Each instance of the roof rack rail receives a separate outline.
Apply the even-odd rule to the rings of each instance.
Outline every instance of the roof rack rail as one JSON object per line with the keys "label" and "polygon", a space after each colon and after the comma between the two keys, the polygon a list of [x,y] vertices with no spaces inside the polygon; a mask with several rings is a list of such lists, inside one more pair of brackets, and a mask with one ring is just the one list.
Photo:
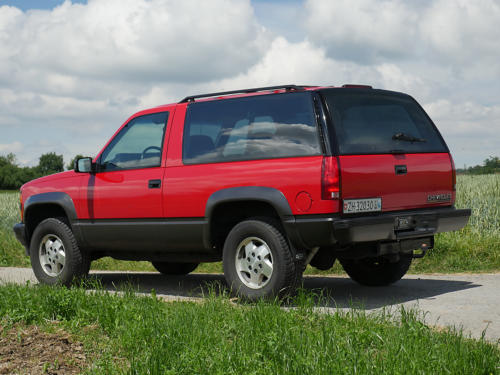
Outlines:
{"label": "roof rack rail", "polygon": [[292,84],[288,85],[271,86],[256,88],[235,90],[229,91],[212,93],[196,95],[192,96],[187,96],[178,103],[192,102],[196,101],[195,99],[226,95],[242,93],[252,93],[262,91],[282,89],[289,91],[294,91],[303,90],[306,86],[299,86]]}

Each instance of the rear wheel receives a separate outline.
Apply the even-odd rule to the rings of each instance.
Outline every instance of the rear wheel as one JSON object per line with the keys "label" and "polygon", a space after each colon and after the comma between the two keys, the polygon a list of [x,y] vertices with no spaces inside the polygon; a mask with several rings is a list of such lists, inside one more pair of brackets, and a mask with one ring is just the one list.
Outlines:
{"label": "rear wheel", "polygon": [[300,270],[296,265],[289,246],[284,236],[275,223],[261,220],[246,220],[233,227],[226,239],[223,251],[223,261],[224,273],[226,280],[235,295],[251,300],[277,296],[282,296],[293,293],[297,283],[300,279],[297,274]]}
{"label": "rear wheel", "polygon": [[159,262],[155,261],[151,262],[155,269],[161,273],[165,275],[186,275],[190,273],[196,269],[199,263],[185,263],[163,262]]}
{"label": "rear wheel", "polygon": [[388,259],[383,257],[356,259],[339,259],[345,271],[352,279],[360,284],[368,286],[385,286],[393,283],[401,279],[407,272],[411,264],[413,258],[412,254],[400,254],[398,262],[392,262]]}
{"label": "rear wheel", "polygon": [[60,219],[52,218],[48,218],[39,223],[35,229],[32,236],[30,246],[30,257],[33,270],[36,277],[40,283],[53,285],[59,283],[68,286],[76,279],[85,276],[88,272],[90,265],[90,260],[86,253],[81,251],[69,226]]}

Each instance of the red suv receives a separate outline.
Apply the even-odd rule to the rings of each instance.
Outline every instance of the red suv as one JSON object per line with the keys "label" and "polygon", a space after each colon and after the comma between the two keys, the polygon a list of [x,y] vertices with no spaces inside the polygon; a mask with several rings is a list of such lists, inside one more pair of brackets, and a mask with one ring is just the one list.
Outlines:
{"label": "red suv", "polygon": [[75,170],[44,177],[25,184],[21,189],[22,223],[15,225],[14,231],[30,257],[34,273],[40,282],[69,284],[75,278],[87,274],[92,260],[107,256],[119,259],[150,261],[159,272],[171,275],[188,274],[201,262],[222,261],[227,282],[236,294],[250,299],[291,293],[299,282],[307,263],[326,271],[338,259],[351,278],[364,285],[387,285],[400,279],[407,271],[413,258],[422,256],[433,247],[434,233],[461,229],[467,222],[471,211],[454,209],[456,175],[452,158],[446,145],[432,121],[416,101],[408,95],[364,86],[323,87],[286,85],[191,96],[175,103],[137,112],[123,124],[94,160],[82,157],[75,164]]}

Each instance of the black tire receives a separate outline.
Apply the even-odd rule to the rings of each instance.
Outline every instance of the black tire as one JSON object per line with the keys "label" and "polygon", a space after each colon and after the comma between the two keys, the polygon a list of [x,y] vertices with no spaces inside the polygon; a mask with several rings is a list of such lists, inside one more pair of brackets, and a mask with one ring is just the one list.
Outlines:
{"label": "black tire", "polygon": [[151,262],[155,269],[161,273],[165,275],[186,275],[190,273],[196,269],[199,263],[183,263],[163,262],[159,262],[155,261]]}
{"label": "black tire", "polygon": [[393,283],[401,279],[407,273],[412,261],[412,254],[400,254],[399,262],[391,262],[386,258],[382,257],[358,259],[339,259],[344,269],[351,279],[362,285],[371,286],[385,286]]}
{"label": "black tire", "polygon": [[90,267],[90,259],[85,252],[81,251],[73,234],[69,226],[60,219],[56,218],[48,218],[39,223],[35,229],[32,236],[30,246],[30,258],[33,270],[36,277],[40,283],[51,285],[58,284],[69,286],[72,282],[80,279],[87,275]]}
{"label": "black tire", "polygon": [[284,297],[292,294],[300,281],[301,271],[297,266],[287,241],[277,223],[262,219],[251,219],[241,222],[234,226],[226,238],[223,250],[223,265],[225,278],[233,294],[248,300],[256,300],[262,298]]}

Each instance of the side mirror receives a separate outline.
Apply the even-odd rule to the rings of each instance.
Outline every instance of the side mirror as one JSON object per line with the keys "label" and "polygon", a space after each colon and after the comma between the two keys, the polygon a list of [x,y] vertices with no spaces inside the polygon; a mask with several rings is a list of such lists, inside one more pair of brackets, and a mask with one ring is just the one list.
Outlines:
{"label": "side mirror", "polygon": [[83,157],[85,158],[80,158],[75,161],[74,170],[75,172],[80,173],[89,173],[93,172],[93,169],[92,158],[88,157]]}

